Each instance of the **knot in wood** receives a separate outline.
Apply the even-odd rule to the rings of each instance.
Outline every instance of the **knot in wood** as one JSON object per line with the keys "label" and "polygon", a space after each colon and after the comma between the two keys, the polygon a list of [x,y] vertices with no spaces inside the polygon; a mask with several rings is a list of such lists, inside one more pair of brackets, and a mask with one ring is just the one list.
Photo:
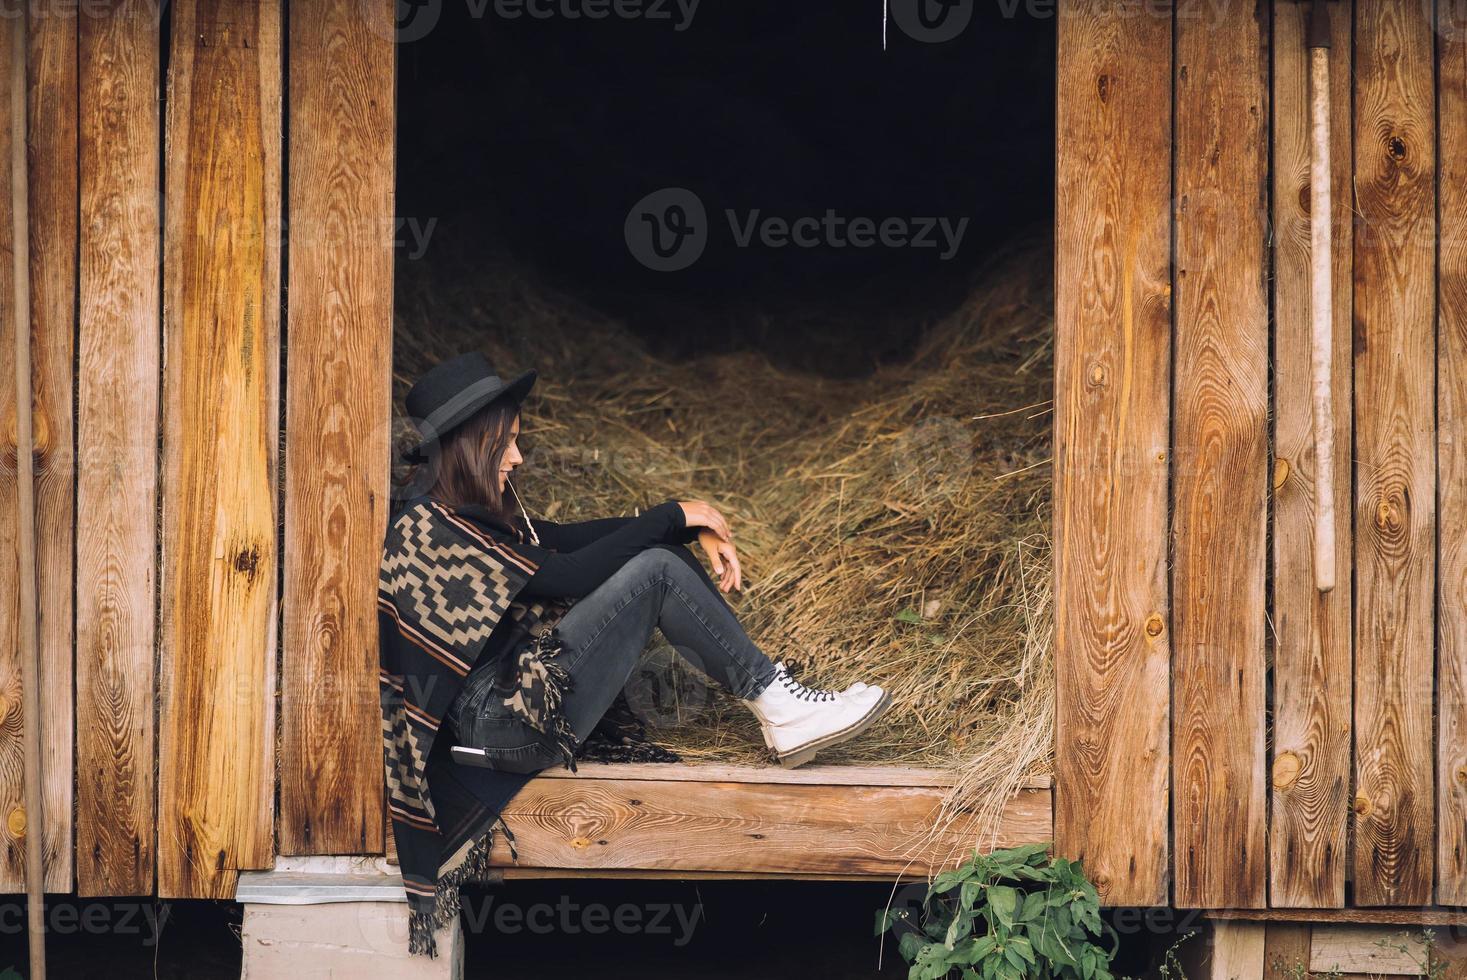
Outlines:
{"label": "knot in wood", "polygon": [[1273,769],[1273,784],[1275,789],[1281,792],[1287,791],[1295,784],[1302,769],[1302,762],[1299,756],[1292,752],[1284,752],[1276,757]]}
{"label": "knot in wood", "polygon": [[1164,629],[1164,622],[1159,613],[1153,613],[1146,621],[1145,626],[1145,630],[1148,635],[1153,638],[1160,636]]}

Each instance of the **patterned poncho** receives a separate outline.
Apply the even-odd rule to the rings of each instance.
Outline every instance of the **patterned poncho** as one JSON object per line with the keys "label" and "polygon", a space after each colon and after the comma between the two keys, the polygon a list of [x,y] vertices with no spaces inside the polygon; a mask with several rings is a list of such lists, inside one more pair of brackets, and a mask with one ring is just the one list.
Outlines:
{"label": "patterned poncho", "polygon": [[575,740],[560,706],[571,679],[554,659],[561,645],[555,626],[568,604],[516,599],[537,566],[512,547],[521,532],[497,522],[482,507],[450,507],[426,494],[404,502],[388,524],[380,573],[378,599],[380,672],[386,793],[410,914],[410,952],[437,955],[433,932],[458,916],[458,886],[488,870],[495,822],[503,827],[513,858],[517,860],[512,835],[500,816],[502,809],[535,773],[521,774],[455,764],[448,740],[435,737],[471,669],[483,657],[515,657],[508,670],[517,685],[505,704],[559,748],[566,766],[574,771]]}

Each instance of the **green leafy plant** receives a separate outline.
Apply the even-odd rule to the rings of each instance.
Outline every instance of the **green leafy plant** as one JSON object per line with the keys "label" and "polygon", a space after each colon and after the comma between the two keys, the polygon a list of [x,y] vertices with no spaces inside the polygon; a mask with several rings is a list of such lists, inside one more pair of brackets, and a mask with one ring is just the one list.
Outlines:
{"label": "green leafy plant", "polygon": [[[963,866],[939,874],[928,888],[918,923],[909,909],[882,909],[876,917],[876,935],[889,930],[898,935],[898,951],[910,965],[909,980],[939,980],[951,977],[963,980],[1023,980],[1027,978],[1073,978],[1077,980],[1112,980],[1110,965],[1117,946],[1115,934],[1100,918],[1098,893],[1077,862],[1048,856],[1049,845],[1032,845],[973,855]],[[1098,941],[1109,938],[1109,949]]]}

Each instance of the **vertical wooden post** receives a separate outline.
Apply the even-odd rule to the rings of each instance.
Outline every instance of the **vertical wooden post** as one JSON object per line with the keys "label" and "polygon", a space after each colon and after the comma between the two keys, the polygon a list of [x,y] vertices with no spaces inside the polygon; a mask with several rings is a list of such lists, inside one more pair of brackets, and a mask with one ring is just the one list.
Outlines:
{"label": "vertical wooden post", "polygon": [[78,512],[83,515],[77,539],[77,888],[81,895],[145,895],[153,891],[156,826],[155,659],[156,526],[160,319],[159,49],[154,5],[145,0],[121,0],[79,18],[81,217],[78,388]]}
{"label": "vertical wooden post", "polygon": [[394,14],[392,0],[315,0],[290,7],[290,260],[286,459],[280,845],[285,854],[338,854],[382,851],[383,827],[380,715],[377,697],[376,588],[387,510],[393,302]]}
{"label": "vertical wooden post", "polygon": [[281,130],[281,28],[279,0],[182,0],[173,5],[166,148],[164,440],[160,751],[158,889],[161,896],[231,898],[237,870],[268,867],[273,860],[280,260]]}
{"label": "vertical wooden post", "polygon": [[1312,192],[1308,102],[1310,83],[1304,29],[1310,8],[1297,0],[1275,0],[1273,26],[1273,184],[1275,345],[1274,408],[1276,454],[1273,485],[1274,754],[1271,785],[1270,904],[1285,907],[1341,907],[1345,896],[1346,836],[1350,781],[1351,611],[1350,410],[1351,226],[1351,0],[1319,1],[1331,16],[1333,37],[1344,40],[1332,45],[1329,100],[1332,122],[1330,217],[1333,223],[1332,414],[1337,421],[1333,481],[1335,497],[1342,502],[1333,515],[1336,590],[1322,594],[1314,587],[1313,537],[1323,514],[1316,511],[1314,439],[1311,398],[1311,222],[1321,201]]}
{"label": "vertical wooden post", "polygon": [[1428,13],[1418,5],[1382,0],[1357,0],[1354,136],[1357,219],[1354,244],[1356,503],[1355,707],[1354,900],[1359,905],[1421,905],[1432,901],[1434,804],[1432,724],[1435,531],[1435,219],[1435,154],[1432,29]]}
{"label": "vertical wooden post", "polygon": [[22,790],[23,808],[21,820],[8,820],[10,832],[22,835],[24,855],[22,871],[26,901],[30,973],[44,979],[46,968],[43,892],[45,871],[42,842],[45,827],[42,776],[40,721],[40,657],[38,629],[37,560],[38,543],[35,500],[34,439],[34,407],[32,395],[30,252],[27,149],[27,25],[23,16],[12,27],[8,47],[9,179],[12,259],[9,321],[15,402],[16,512],[17,643],[16,662],[21,681]]}
{"label": "vertical wooden post", "polygon": [[1176,904],[1189,907],[1260,907],[1266,901],[1265,658],[1264,640],[1268,471],[1268,317],[1266,283],[1268,79],[1267,65],[1268,7],[1234,3],[1216,8],[1216,17],[1178,16],[1176,83],[1176,268],[1175,453],[1173,491],[1174,697],[1172,758]]}
{"label": "vertical wooden post", "polygon": [[1437,485],[1440,526],[1438,534],[1437,787],[1438,791],[1437,902],[1448,905],[1467,905],[1467,10],[1445,3],[1438,6],[1439,158],[1437,214],[1440,222],[1438,321]]}
{"label": "vertical wooden post", "polygon": [[[27,91],[19,93],[29,110],[29,207],[31,386],[34,409],[36,569],[40,615],[41,711],[45,807],[55,817],[47,821],[43,839],[47,890],[71,891],[73,850],[72,813],[73,671],[72,573],[73,563],[73,347],[76,277],[76,162],[75,11],[62,0],[45,0],[28,6]],[[23,877],[17,828],[26,823],[21,800],[22,724],[0,726],[0,862],[0,889],[20,889]],[[20,675],[13,665],[16,646],[2,639],[13,635],[16,591],[7,571],[0,573],[0,689],[5,703],[19,705]],[[0,540],[16,541],[11,507],[14,473],[0,473],[0,498],[8,501],[0,520]],[[12,393],[12,350],[5,350],[5,393]],[[20,30],[19,18],[6,16],[12,30]]]}
{"label": "vertical wooden post", "polygon": [[1103,0],[1078,0],[1059,6],[1059,93],[1057,115],[1055,487],[1056,621],[1056,836],[1059,850],[1084,862],[1108,904],[1164,904],[1168,898],[1167,799],[1169,644],[1166,563],[1171,282],[1169,272],[1172,24],[1170,14],[1134,16],[1135,10]]}

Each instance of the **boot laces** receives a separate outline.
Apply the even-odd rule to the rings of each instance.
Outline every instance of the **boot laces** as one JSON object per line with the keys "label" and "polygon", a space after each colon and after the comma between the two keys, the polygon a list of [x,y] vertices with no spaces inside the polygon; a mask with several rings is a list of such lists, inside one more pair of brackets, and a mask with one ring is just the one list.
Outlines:
{"label": "boot laces", "polygon": [[781,672],[780,679],[785,688],[792,692],[795,697],[811,701],[827,701],[834,700],[836,694],[835,690],[812,688],[801,684],[797,681],[786,670]]}

